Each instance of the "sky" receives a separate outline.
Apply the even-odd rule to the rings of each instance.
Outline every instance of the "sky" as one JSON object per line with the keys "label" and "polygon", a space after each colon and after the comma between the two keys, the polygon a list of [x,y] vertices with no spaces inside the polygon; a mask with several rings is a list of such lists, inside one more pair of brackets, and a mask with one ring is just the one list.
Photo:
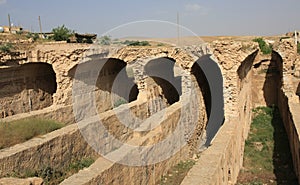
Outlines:
{"label": "sky", "polygon": [[184,0],[89,0],[0,0],[0,25],[8,25],[8,14],[10,14],[12,23],[17,26],[19,25],[28,30],[38,32],[39,30],[38,16],[41,17],[43,32],[48,32],[58,26],[64,25],[73,30],[80,33],[96,33],[99,35],[111,35],[115,37],[137,36],[146,37],[176,37],[177,29],[177,12],[179,16],[179,24],[183,26],[180,30],[182,36],[190,35],[209,36],[232,35],[275,35],[284,34],[291,31],[300,30],[300,0]]}

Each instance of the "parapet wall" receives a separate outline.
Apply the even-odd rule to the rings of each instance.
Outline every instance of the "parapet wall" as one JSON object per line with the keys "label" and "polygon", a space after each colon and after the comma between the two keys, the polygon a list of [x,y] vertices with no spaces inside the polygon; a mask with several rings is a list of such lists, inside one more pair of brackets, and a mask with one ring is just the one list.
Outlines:
{"label": "parapet wall", "polygon": [[[161,154],[161,150],[155,149],[155,143],[161,141],[176,129],[178,121],[182,115],[181,112],[181,103],[176,103],[166,109],[166,117],[161,123],[159,127],[147,133],[148,134],[137,135],[126,143],[133,146],[148,146],[154,144],[152,147],[151,153],[145,153],[144,160],[150,159],[150,164],[145,166],[128,166],[119,163],[127,162],[122,160],[128,160],[128,162],[136,160],[140,160],[140,154],[135,155],[135,152],[128,150],[123,151],[123,147],[118,148],[114,153],[122,156],[119,161],[109,161],[101,157],[91,166],[87,169],[83,170],[67,179],[60,184],[125,184],[156,184],[165,173],[174,165],[180,161],[188,158],[189,150],[189,146],[187,145],[173,155],[169,155],[171,157],[156,164],[151,164],[151,158],[157,158]],[[151,123],[157,121],[157,117],[151,117],[146,122]],[[184,119],[187,125],[192,123],[188,122],[194,119]],[[166,146],[172,151],[177,146]],[[177,145],[179,141],[172,142],[173,145]]]}

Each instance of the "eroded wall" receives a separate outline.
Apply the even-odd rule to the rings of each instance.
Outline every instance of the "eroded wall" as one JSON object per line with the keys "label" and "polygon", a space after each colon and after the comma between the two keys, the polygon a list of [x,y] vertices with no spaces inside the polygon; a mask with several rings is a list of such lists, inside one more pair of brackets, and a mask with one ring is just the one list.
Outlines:
{"label": "eroded wall", "polygon": [[0,117],[3,118],[13,115],[42,109],[50,106],[53,104],[53,100],[52,96],[56,91],[57,86],[56,81],[56,75],[51,65],[44,63],[27,63],[29,64],[20,65],[12,67],[4,68],[0,68],[0,103],[1,105],[0,109],[1,113]]}

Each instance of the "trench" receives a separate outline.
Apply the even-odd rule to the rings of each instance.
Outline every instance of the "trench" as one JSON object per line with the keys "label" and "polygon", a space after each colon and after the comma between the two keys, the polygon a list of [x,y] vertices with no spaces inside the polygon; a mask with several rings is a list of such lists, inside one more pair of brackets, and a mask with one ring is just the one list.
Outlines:
{"label": "trench", "polygon": [[[283,122],[281,113],[277,106],[278,106],[281,92],[283,73],[283,61],[281,57],[277,52],[273,51],[271,56],[261,55],[253,56],[244,61],[238,71],[241,81],[242,86],[244,85],[241,76],[248,79],[251,83],[252,104],[255,109],[252,110],[254,116],[248,138],[245,142],[244,161],[243,167],[240,171],[237,184],[241,185],[246,184],[298,184],[296,176],[293,170],[293,165],[289,142]],[[243,66],[247,66],[242,69]]]}

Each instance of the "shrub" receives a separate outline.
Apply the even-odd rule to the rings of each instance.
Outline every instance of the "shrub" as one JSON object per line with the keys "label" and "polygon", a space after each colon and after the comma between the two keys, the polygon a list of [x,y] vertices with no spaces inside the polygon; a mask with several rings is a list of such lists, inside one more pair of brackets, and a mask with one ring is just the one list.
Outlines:
{"label": "shrub", "polygon": [[34,39],[32,40],[35,41],[38,39],[39,39],[39,34],[37,33],[29,33],[25,36],[29,39],[30,38]]}
{"label": "shrub", "polygon": [[45,166],[42,168],[38,170],[26,169],[22,172],[20,173],[14,172],[10,174],[7,174],[6,177],[26,178],[33,177],[39,177],[43,179],[45,184],[47,185],[54,184],[58,184],[68,177],[78,172],[78,171],[88,167],[96,161],[92,158],[82,158],[84,159],[74,161],[62,169],[57,169],[50,166]]}
{"label": "shrub", "polygon": [[124,42],[122,43],[128,46],[150,46],[150,43],[147,41],[131,41],[127,40]]}
{"label": "shrub", "polygon": [[253,40],[253,41],[258,43],[259,45],[259,47],[263,54],[271,54],[272,52],[272,47],[266,43],[263,39],[264,38],[257,38]]}
{"label": "shrub", "polygon": [[67,171],[75,172],[75,173],[82,169],[89,167],[89,166],[95,162],[95,160],[91,158],[85,158],[79,161],[76,161],[70,164],[69,167]]}
{"label": "shrub", "polygon": [[63,26],[59,26],[56,28],[52,29],[53,34],[52,38],[54,39],[52,40],[59,41],[67,41],[71,35],[72,36],[74,33],[75,32],[71,30],[66,27],[64,26],[66,25],[61,25]]}
{"label": "shrub", "polygon": [[0,51],[3,52],[7,52],[5,53],[12,51],[10,50],[14,47],[13,46],[11,43],[6,43],[8,44],[4,44],[0,45]]}
{"label": "shrub", "polygon": [[118,99],[114,104],[114,108],[121,106],[120,105],[128,103],[125,99],[121,98],[122,99]]}

